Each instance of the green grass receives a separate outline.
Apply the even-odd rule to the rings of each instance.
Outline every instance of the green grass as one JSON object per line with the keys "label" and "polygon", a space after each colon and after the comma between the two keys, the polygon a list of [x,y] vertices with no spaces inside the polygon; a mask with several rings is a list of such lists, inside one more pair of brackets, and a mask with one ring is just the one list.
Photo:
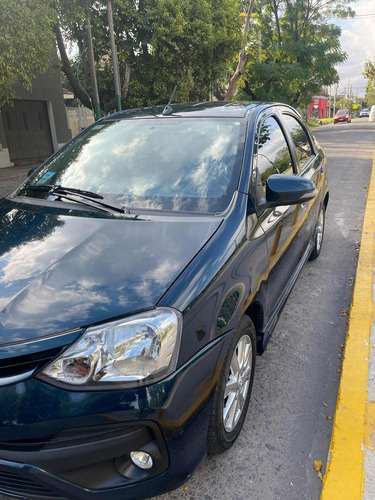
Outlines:
{"label": "green grass", "polygon": [[313,127],[318,127],[319,125],[319,124],[318,120],[314,119],[309,119],[307,122],[308,126]]}
{"label": "green grass", "polygon": [[307,122],[310,127],[316,127],[321,125],[325,125],[333,122],[333,118],[323,118],[319,120],[317,119],[309,119],[308,122]]}

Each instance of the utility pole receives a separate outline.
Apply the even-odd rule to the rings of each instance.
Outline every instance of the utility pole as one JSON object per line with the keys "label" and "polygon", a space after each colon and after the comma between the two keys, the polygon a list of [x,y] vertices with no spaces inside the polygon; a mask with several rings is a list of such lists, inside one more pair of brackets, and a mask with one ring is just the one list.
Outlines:
{"label": "utility pole", "polygon": [[331,118],[331,86],[329,86],[329,92],[328,109],[328,118]]}
{"label": "utility pole", "polygon": [[335,84],[334,89],[334,99],[333,114],[337,113],[336,112],[336,105],[337,89],[337,84]]}
{"label": "utility pole", "polygon": [[121,105],[121,96],[120,83],[118,62],[117,53],[114,37],[113,21],[111,0],[107,0],[107,10],[109,29],[112,58],[113,66],[114,80],[116,99],[116,110],[120,112],[122,108]]}
{"label": "utility pole", "polygon": [[93,91],[93,101],[95,118],[96,120],[100,119],[101,115],[100,107],[98,90],[96,76],[94,57],[92,38],[91,25],[88,4],[87,6],[86,32],[86,34],[88,51],[88,55],[90,71],[91,83]]}
{"label": "utility pole", "polygon": [[350,99],[350,81],[348,78],[348,85],[346,95],[346,106],[349,107]]}

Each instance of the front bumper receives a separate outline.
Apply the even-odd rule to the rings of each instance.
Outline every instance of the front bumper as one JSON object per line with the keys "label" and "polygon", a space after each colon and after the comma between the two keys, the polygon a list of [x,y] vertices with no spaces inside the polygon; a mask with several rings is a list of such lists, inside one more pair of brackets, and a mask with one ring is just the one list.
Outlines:
{"label": "front bumper", "polygon": [[[184,482],[199,464],[206,454],[206,437],[212,403],[212,396],[223,362],[222,355],[233,334],[229,333],[208,345],[170,377],[159,383],[141,389],[95,392],[69,392],[33,379],[1,388],[0,393],[0,492],[21,498],[118,499],[147,498],[175,488]],[[130,451],[141,450],[149,452],[154,460],[154,466],[148,471],[143,471],[132,464],[129,458]]]}

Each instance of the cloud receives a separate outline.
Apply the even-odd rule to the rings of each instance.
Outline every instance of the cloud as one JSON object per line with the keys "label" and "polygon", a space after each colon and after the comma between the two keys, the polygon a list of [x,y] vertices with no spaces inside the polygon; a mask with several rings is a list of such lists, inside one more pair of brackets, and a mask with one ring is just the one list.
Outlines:
{"label": "cloud", "polygon": [[[342,28],[342,32],[340,40],[342,48],[348,54],[348,58],[343,64],[336,66],[340,77],[340,90],[344,92],[344,87],[348,86],[348,79],[353,87],[353,94],[363,95],[367,81],[362,74],[364,67],[364,63],[366,59],[373,59],[375,56],[375,31],[374,27],[375,21],[375,17],[359,17],[349,20],[333,21]],[[363,16],[375,13],[375,6],[373,0],[360,0],[352,6],[358,16]]]}

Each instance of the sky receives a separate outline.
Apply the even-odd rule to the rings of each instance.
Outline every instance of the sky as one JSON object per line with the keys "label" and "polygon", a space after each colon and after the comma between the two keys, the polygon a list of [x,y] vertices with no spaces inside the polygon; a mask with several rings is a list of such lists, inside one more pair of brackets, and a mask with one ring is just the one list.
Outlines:
{"label": "sky", "polygon": [[375,57],[375,0],[358,0],[357,2],[350,5],[358,17],[348,20],[334,20],[330,21],[340,26],[342,30],[341,39],[341,46],[348,56],[347,60],[337,67],[340,78],[340,82],[338,88],[338,93],[344,93],[348,86],[348,79],[353,89],[353,95],[363,96],[365,92],[366,80],[362,74],[364,66],[364,61],[367,59],[373,60]]}

